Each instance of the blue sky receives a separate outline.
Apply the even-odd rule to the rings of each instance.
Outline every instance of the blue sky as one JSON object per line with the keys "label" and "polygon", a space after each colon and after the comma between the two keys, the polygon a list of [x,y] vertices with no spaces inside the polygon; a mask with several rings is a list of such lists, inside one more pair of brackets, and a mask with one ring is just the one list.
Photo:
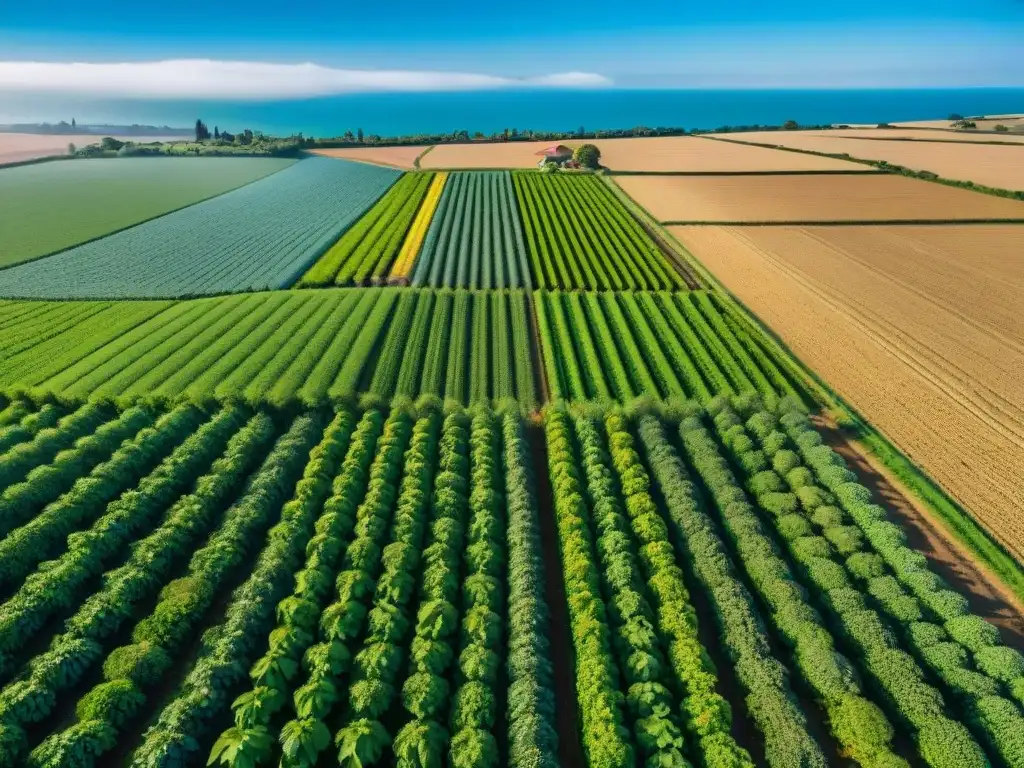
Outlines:
{"label": "blue sky", "polygon": [[[29,71],[11,62],[148,62],[183,59],[320,65],[314,77],[324,91],[375,90],[381,85],[337,70],[393,70],[471,74],[478,79],[455,81],[438,76],[407,80],[420,89],[529,85],[647,87],[903,87],[1024,86],[1024,0],[860,0],[843,4],[805,0],[772,4],[745,0],[694,4],[665,0],[629,3],[595,0],[579,5],[466,2],[425,3],[408,0],[360,4],[302,0],[292,5],[262,0],[208,3],[192,7],[171,4],[85,4],[78,0],[37,0],[6,5],[0,30],[0,94],[22,86],[37,93],[70,81],[67,68]],[[79,88],[110,79],[111,94],[128,87],[125,82],[181,79],[180,88],[202,78],[201,69],[186,76],[172,66],[161,69],[82,70]],[[241,90],[261,82],[310,81],[309,73],[285,66],[276,71],[236,72]],[[402,88],[404,74],[388,80],[387,88]]]}

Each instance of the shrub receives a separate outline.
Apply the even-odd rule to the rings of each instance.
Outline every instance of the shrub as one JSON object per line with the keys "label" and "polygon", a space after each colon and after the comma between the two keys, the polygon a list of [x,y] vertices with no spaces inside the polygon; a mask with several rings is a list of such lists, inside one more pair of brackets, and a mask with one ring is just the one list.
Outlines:
{"label": "shrub", "polygon": [[122,727],[141,707],[145,701],[145,697],[130,680],[123,679],[99,684],[86,694],[78,703],[75,710],[76,714],[80,721],[97,720],[104,721],[117,728]]}
{"label": "shrub", "polygon": [[1014,649],[1003,646],[990,646],[981,649],[975,653],[974,659],[978,669],[988,676],[1006,683],[1010,683],[1017,678],[1024,677],[1024,656]]}
{"label": "shrub", "polygon": [[119,647],[111,652],[104,663],[103,668],[104,677],[108,680],[128,679],[141,688],[146,688],[158,682],[172,663],[172,659],[163,648],[145,643],[140,643]]}
{"label": "shrub", "polygon": [[857,578],[866,580],[880,576],[885,573],[885,564],[883,559],[877,554],[866,552],[858,552],[849,556],[846,561],[847,568],[851,574]]}
{"label": "shrub", "polygon": [[777,523],[777,527],[780,534],[785,540],[793,540],[802,537],[808,537],[812,536],[813,532],[810,524],[805,517],[798,514],[788,514],[780,517]]}
{"label": "shrub", "polygon": [[952,639],[976,653],[986,647],[999,644],[999,632],[997,628],[980,617],[972,615],[966,615],[952,619],[946,623],[946,629]]}

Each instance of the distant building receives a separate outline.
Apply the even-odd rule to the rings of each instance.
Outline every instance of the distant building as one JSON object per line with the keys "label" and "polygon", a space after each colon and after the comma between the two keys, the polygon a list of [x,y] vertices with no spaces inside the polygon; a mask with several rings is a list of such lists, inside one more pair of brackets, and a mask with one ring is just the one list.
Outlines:
{"label": "distant building", "polygon": [[534,154],[542,158],[537,165],[542,166],[546,163],[553,162],[562,165],[570,161],[573,156],[573,150],[565,145],[558,144],[544,149]]}

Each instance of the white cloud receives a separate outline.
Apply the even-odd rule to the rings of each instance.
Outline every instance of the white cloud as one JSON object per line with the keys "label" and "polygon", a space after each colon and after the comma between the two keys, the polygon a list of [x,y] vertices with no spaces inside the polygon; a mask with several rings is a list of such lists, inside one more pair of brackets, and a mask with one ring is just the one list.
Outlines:
{"label": "white cloud", "polygon": [[79,94],[102,97],[142,98],[265,99],[303,98],[368,91],[434,91],[479,90],[515,87],[550,87],[579,88],[609,86],[612,81],[596,73],[572,72],[525,78],[513,78],[482,74],[425,71],[336,69],[311,63],[292,64],[198,59],[182,59],[145,62],[103,63],[0,61],[0,91],[42,93]]}

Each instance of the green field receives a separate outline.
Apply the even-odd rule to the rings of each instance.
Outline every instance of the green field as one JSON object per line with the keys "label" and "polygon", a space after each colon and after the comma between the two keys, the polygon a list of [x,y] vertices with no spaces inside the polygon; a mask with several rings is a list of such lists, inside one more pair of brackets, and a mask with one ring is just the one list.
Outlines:
{"label": "green field", "polygon": [[33,259],[110,233],[244,185],[287,167],[294,160],[261,158],[173,158],[167,159],[120,158],[70,162],[52,162],[0,170],[0,268]]}

